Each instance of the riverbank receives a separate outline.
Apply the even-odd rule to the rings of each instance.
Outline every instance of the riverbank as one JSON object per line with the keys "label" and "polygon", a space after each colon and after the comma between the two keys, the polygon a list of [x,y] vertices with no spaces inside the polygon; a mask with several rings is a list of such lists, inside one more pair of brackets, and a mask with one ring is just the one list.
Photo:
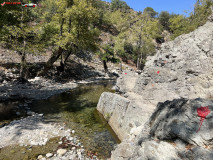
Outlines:
{"label": "riverbank", "polygon": [[[22,159],[25,157],[43,159],[41,160],[50,159],[97,159],[96,155],[89,157],[86,153],[84,147],[80,142],[79,138],[75,134],[75,130],[65,129],[66,126],[55,123],[50,123],[46,120],[44,118],[42,114],[37,114],[18,120],[13,121],[5,127],[0,128],[0,137],[1,141],[0,146],[0,152],[1,158],[10,159],[14,159],[18,158]],[[45,153],[41,151],[45,148],[48,148],[47,146],[49,146],[48,142],[51,142],[53,138],[58,138],[56,137],[60,137],[56,143],[59,145],[55,145],[55,148],[49,148],[49,151],[50,152]],[[43,155],[36,155],[32,153],[32,147],[33,149],[37,146],[40,146],[40,151],[36,153],[43,153]],[[5,149],[6,150],[13,153],[13,155],[8,154],[8,152],[5,153]],[[22,149],[17,151],[16,152],[17,148]],[[48,151],[48,149],[45,150]]]}

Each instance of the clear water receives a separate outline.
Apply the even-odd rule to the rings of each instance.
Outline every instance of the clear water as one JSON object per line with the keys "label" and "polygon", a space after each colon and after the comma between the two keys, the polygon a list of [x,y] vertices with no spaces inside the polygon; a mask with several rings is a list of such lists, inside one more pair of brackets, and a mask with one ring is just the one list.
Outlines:
{"label": "clear water", "polygon": [[75,134],[79,137],[81,142],[82,142],[85,149],[90,151],[97,152],[100,158],[104,158],[105,159],[110,157],[111,153],[117,143],[118,144],[120,142],[110,127],[104,119],[98,112],[96,109],[97,104],[101,94],[104,92],[114,92],[111,90],[112,84],[108,82],[107,83],[87,85],[83,85],[75,89],[52,97],[47,100],[36,101],[30,106],[31,110],[37,113],[43,113],[48,121],[55,122],[64,123],[66,126],[66,128],[74,129],[76,132]]}

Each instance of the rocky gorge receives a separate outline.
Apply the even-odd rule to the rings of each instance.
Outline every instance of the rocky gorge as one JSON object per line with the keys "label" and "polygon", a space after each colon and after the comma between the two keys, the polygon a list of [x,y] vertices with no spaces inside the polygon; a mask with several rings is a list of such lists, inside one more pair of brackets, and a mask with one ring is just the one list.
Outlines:
{"label": "rocky gorge", "polygon": [[[170,41],[163,44],[155,56],[149,58],[142,73],[139,74],[129,70],[124,71],[117,80],[116,89],[118,93],[103,93],[100,98],[97,109],[103,115],[122,142],[112,153],[111,160],[146,160],[150,159],[155,160],[174,160],[185,159],[192,160],[199,159],[208,160],[213,159],[213,98],[213,21],[211,15],[208,22],[191,33],[179,36],[174,41]],[[201,107],[209,107],[209,113],[203,123],[199,132],[200,120],[197,111]]]}

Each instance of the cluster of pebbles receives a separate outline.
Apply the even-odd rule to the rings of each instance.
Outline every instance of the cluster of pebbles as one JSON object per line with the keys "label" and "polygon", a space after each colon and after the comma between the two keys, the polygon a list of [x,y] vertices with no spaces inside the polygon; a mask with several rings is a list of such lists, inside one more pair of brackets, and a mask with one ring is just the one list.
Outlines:
{"label": "cluster of pebbles", "polygon": [[[46,159],[53,160],[70,160],[68,159],[75,160],[98,160],[97,156],[93,154],[90,152],[86,152],[83,146],[77,138],[78,137],[67,136],[62,138],[61,139],[61,140],[57,149],[54,153],[48,153],[45,155],[39,155],[37,159],[42,160],[48,160]],[[73,129],[72,134],[74,131]]]}

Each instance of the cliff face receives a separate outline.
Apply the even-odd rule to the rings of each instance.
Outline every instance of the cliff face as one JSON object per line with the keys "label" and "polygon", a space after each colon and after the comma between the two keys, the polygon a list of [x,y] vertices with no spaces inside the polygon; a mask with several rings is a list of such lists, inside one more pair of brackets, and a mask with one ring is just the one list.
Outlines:
{"label": "cliff face", "polygon": [[156,101],[156,103],[174,99],[182,97],[191,99],[192,98],[202,97],[203,98],[213,98],[213,57],[213,22],[208,22],[203,26],[192,32],[188,34],[184,35],[178,37],[173,41],[163,44],[161,49],[151,60],[147,62],[143,73],[139,76],[137,80],[134,88],[134,92],[143,96],[142,98]]}
{"label": "cliff face", "polygon": [[[103,93],[99,101],[97,108],[109,121],[109,123],[115,131],[122,142],[112,154],[112,159],[143,159],[179,159],[184,158],[193,159],[205,157],[204,159],[213,159],[212,151],[213,145],[212,141],[213,137],[213,122],[211,119],[213,116],[213,29],[213,21],[209,21],[205,25],[190,33],[178,37],[173,41],[165,43],[155,56],[154,56],[147,62],[143,72],[139,75],[129,70],[124,71],[118,79],[116,88],[120,95],[108,93]],[[197,114],[197,109],[202,106],[209,106],[210,111],[203,128],[198,134],[197,131],[200,123],[200,119]]]}

